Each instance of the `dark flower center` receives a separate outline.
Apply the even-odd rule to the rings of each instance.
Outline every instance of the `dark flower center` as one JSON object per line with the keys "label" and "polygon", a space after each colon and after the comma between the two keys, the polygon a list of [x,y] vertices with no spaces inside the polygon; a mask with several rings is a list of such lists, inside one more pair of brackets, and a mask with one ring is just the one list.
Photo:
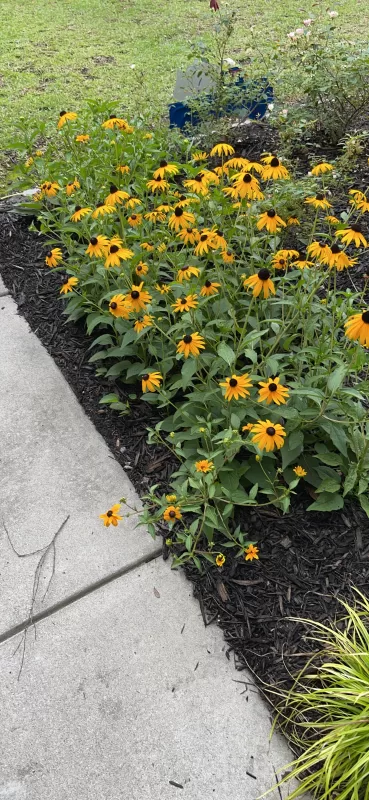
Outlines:
{"label": "dark flower center", "polygon": [[319,201],[326,199],[324,197],[324,194],[321,193],[317,193],[316,196],[316,200],[320,200]]}
{"label": "dark flower center", "polygon": [[116,185],[112,184],[110,186],[110,194],[113,194],[117,192],[118,191],[118,187]]}
{"label": "dark flower center", "polygon": [[233,388],[235,388],[238,384],[238,383],[237,379],[233,378],[231,378],[229,382],[229,386]]}
{"label": "dark flower center", "polygon": [[181,217],[183,214],[184,213],[182,208],[177,206],[176,207],[174,213],[176,217]]}
{"label": "dark flower center", "polygon": [[276,431],[275,432],[275,428],[273,426],[269,426],[266,430],[266,433],[270,436],[274,436]]}
{"label": "dark flower center", "polygon": [[203,178],[203,173],[200,172],[199,174],[195,176],[195,180],[199,182],[201,182]]}
{"label": "dark flower center", "polygon": [[98,239],[96,237],[92,237],[90,240],[90,244],[93,246],[96,246],[98,243]]}
{"label": "dark flower center", "polygon": [[131,292],[131,298],[135,300],[137,300],[139,298],[140,294],[140,292],[136,290],[135,290]]}
{"label": "dark flower center", "polygon": [[226,255],[230,257],[232,256],[232,252],[231,251],[227,251]]}
{"label": "dark flower center", "polygon": [[277,157],[273,157],[270,162],[270,166],[273,167],[278,167],[280,163],[278,158]]}
{"label": "dark flower center", "polygon": [[206,234],[202,234],[200,238],[201,241],[206,241],[208,237],[208,235]]}
{"label": "dark flower center", "polygon": [[171,510],[169,513],[169,517],[171,518],[175,518],[176,514],[175,515],[175,511]]}
{"label": "dark flower center", "polygon": [[273,218],[277,215],[276,214],[275,210],[271,209],[267,211],[267,215],[269,218]]}
{"label": "dark flower center", "polygon": [[274,392],[277,391],[277,384],[276,384],[273,382],[269,384],[268,388],[270,392]]}
{"label": "dark flower center", "polygon": [[136,272],[138,272],[142,271],[142,266],[140,265],[138,265],[136,269]]}
{"label": "dark flower center", "polygon": [[131,220],[133,220],[133,221],[137,219],[137,215],[133,214],[132,216],[131,214]]}
{"label": "dark flower center", "polygon": [[369,310],[368,310],[362,313],[362,320],[365,324],[369,324]]}
{"label": "dark flower center", "polygon": [[318,243],[320,247],[321,248],[325,248],[327,245],[327,243],[323,241],[319,241]]}
{"label": "dark flower center", "polygon": [[185,195],[181,195],[179,199],[181,201],[182,201],[186,200],[186,196]]}
{"label": "dark flower center", "polygon": [[361,233],[361,229],[359,225],[358,224],[355,224],[351,225],[351,230],[356,233]]}
{"label": "dark flower center", "polygon": [[160,161],[160,167],[162,168],[167,166],[168,165],[167,161],[163,159],[163,160]]}
{"label": "dark flower center", "polygon": [[114,301],[110,303],[110,308],[114,310],[117,308],[117,303]]}
{"label": "dark flower center", "polygon": [[217,236],[223,238],[223,232],[221,230],[217,230],[216,232]]}
{"label": "dark flower center", "polygon": [[188,228],[186,231],[186,234],[192,234],[193,230],[192,228]]}
{"label": "dark flower center", "polygon": [[111,114],[110,116],[109,114],[109,118],[112,119],[117,119],[116,115],[115,114]]}
{"label": "dark flower center", "polygon": [[109,518],[113,516],[113,514],[112,510],[109,510],[107,513],[107,515]]}
{"label": "dark flower center", "polygon": [[181,300],[181,304],[184,305],[188,304],[187,303],[187,302],[186,298],[182,298]]}
{"label": "dark flower center", "polygon": [[185,266],[184,265],[181,269],[182,272],[187,271],[189,269],[189,265]]}
{"label": "dark flower center", "polygon": [[285,266],[286,262],[284,259],[279,259],[279,262],[278,262],[280,266]]}
{"label": "dark flower center", "polygon": [[81,206],[77,205],[75,207],[75,212],[77,212],[81,210]]}
{"label": "dark flower center", "polygon": [[74,182],[72,181],[73,182],[69,182],[68,185],[69,187],[74,186]]}
{"label": "dark flower center", "polygon": [[163,180],[162,179],[159,175],[155,180],[159,183]]}
{"label": "dark flower center", "polygon": [[52,258],[53,256],[51,249],[49,252],[48,250],[47,256],[48,258]]}
{"label": "dark flower center", "polygon": [[306,252],[302,251],[299,251],[299,255],[298,259],[301,261],[302,261],[306,260]]}
{"label": "dark flower center", "polygon": [[205,287],[208,288],[210,288],[212,285],[211,281],[207,280],[205,283]]}
{"label": "dark flower center", "polygon": [[146,374],[142,375],[142,380],[144,381],[148,381],[149,379],[149,375],[148,373],[144,373]]}
{"label": "dark flower center", "polygon": [[337,244],[333,244],[331,248],[332,255],[333,254],[337,254],[342,251],[341,250],[340,246]]}
{"label": "dark flower center", "polygon": [[268,269],[264,268],[263,268],[258,272],[258,276],[259,280],[264,281],[268,280],[270,277],[270,273]]}
{"label": "dark flower center", "polygon": [[110,253],[113,254],[119,251],[119,246],[117,245],[111,245],[110,248]]}
{"label": "dark flower center", "polygon": [[103,203],[105,202],[101,201],[97,203],[96,206],[98,208],[103,206],[105,204]]}
{"label": "dark flower center", "polygon": [[62,117],[68,112],[64,111],[61,111],[60,113],[60,117]]}
{"label": "dark flower center", "polygon": [[250,183],[252,180],[252,178],[251,174],[247,173],[246,173],[243,178],[243,182],[246,183]]}
{"label": "dark flower center", "polygon": [[188,334],[183,337],[183,342],[186,344],[190,344],[192,341],[192,336]]}

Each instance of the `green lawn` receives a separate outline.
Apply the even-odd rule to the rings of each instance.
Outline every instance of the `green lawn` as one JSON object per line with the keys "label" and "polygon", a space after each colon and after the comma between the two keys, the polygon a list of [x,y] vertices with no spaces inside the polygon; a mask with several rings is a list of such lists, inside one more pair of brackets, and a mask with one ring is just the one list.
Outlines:
{"label": "green lawn", "polygon": [[[1,117],[0,150],[14,137],[19,116],[31,119],[54,120],[61,108],[78,109],[86,98],[119,99],[133,111],[138,104],[160,111],[170,99],[177,67],[185,65],[190,41],[205,37],[212,23],[208,0],[0,0],[0,113]],[[240,12],[240,22],[237,27],[234,44],[235,58],[243,52],[246,32],[251,24],[261,31],[263,39],[283,36],[314,10],[314,3],[304,3],[299,0],[229,0],[227,6]],[[332,8],[337,9],[342,17],[349,36],[366,30],[369,19],[369,7],[366,0],[332,0]],[[136,65],[136,71],[130,68],[131,63]]]}

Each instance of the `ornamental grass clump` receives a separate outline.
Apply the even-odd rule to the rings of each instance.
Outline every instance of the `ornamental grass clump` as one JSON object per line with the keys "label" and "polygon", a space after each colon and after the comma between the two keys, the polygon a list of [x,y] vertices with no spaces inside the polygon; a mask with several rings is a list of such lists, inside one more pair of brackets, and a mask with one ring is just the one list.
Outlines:
{"label": "ornamental grass clump", "polygon": [[227,549],[245,559],[255,545],[235,522],[235,507],[274,506],[286,513],[300,480],[309,489],[311,510],[330,511],[342,508],[345,496],[355,497],[369,516],[369,473],[368,380],[369,310],[366,279],[360,275],[346,289],[341,277],[358,265],[368,243],[366,194],[357,188],[349,191],[343,213],[334,207],[335,179],[332,163],[311,164],[314,173],[295,179],[292,164],[285,164],[278,153],[265,153],[259,161],[238,156],[229,142],[218,141],[209,152],[200,152],[177,134],[150,131],[142,120],[132,124],[105,105],[90,105],[90,112],[82,116],[73,111],[63,116],[56,149],[51,143],[45,153],[28,147],[21,173],[26,184],[40,187],[30,205],[49,244],[44,266],[60,274],[60,292],[68,320],[84,317],[94,350],[90,362],[97,365],[97,374],[114,383],[114,390],[100,401],[125,414],[128,407],[116,387],[130,387],[129,393],[160,409],[163,417],[149,433],[150,442],[163,444],[176,456],[178,467],[171,480],[177,514],[168,515],[168,503],[158,484],[150,489],[143,518],[154,535],[156,522],[164,520],[180,553],[176,563],[205,557],[215,564],[219,553],[227,557]]}

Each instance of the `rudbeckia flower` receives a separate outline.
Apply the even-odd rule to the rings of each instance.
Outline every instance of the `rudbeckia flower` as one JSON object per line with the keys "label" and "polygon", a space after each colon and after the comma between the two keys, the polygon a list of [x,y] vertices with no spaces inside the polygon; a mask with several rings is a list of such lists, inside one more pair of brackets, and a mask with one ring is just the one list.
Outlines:
{"label": "rudbeckia flower", "polygon": [[128,217],[128,222],[131,227],[136,227],[142,224],[142,215],[140,214],[133,214]]}
{"label": "rudbeckia flower", "polygon": [[214,146],[210,152],[211,157],[218,156],[227,155],[225,156],[232,155],[233,155],[235,151],[233,147],[230,145],[226,143],[222,142]]}
{"label": "rudbeckia flower", "polygon": [[334,225],[339,224],[340,222],[338,218],[333,215],[327,215],[325,218],[325,219],[329,224]]}
{"label": "rudbeckia flower", "polygon": [[204,229],[201,233],[197,244],[195,248],[194,253],[196,256],[200,256],[210,251],[208,249],[217,249],[214,243],[214,239],[213,232],[209,231],[209,232]]}
{"label": "rudbeckia flower", "polygon": [[273,258],[272,260],[272,264],[275,269],[285,270],[288,268],[289,264],[287,259],[282,257],[280,254],[276,253]]}
{"label": "rudbeckia flower", "polygon": [[100,216],[104,216],[112,213],[116,210],[115,209],[114,205],[108,205],[103,202],[100,202],[96,204],[96,208],[95,209],[92,213],[92,218],[96,219]]}
{"label": "rudbeckia flower", "polygon": [[295,473],[297,477],[302,478],[306,476],[307,474],[307,472],[302,466],[298,465],[297,466],[293,468],[293,472]]}
{"label": "rudbeckia flower", "polygon": [[327,162],[321,162],[323,163],[316,164],[311,170],[312,175],[317,176],[324,174],[333,170],[333,166]]}
{"label": "rudbeckia flower", "polygon": [[192,160],[196,162],[197,161],[203,161],[207,160],[208,156],[208,154],[204,151],[197,151],[192,154],[191,159]]}
{"label": "rudbeckia flower", "polygon": [[352,316],[345,322],[345,332],[347,337],[352,340],[359,341],[364,347],[369,347],[369,309]]}
{"label": "rudbeckia flower", "polygon": [[180,268],[177,273],[177,280],[181,283],[185,280],[190,280],[192,275],[193,276],[198,277],[200,273],[200,272],[199,268],[192,266],[185,266],[181,268]]}
{"label": "rudbeckia flower", "polygon": [[42,193],[48,197],[52,197],[56,196],[57,192],[60,188],[59,184],[56,182],[44,182],[40,187]]}
{"label": "rudbeckia flower", "polygon": [[323,241],[315,241],[308,245],[307,249],[307,253],[313,258],[317,259],[323,264],[328,264],[331,256],[331,249],[327,243]]}
{"label": "rudbeckia flower", "polygon": [[204,174],[205,173],[201,172],[192,179],[188,179],[184,181],[184,186],[191,191],[195,193],[200,195],[205,196],[209,194],[208,182],[204,178]]}
{"label": "rudbeckia flower", "polygon": [[104,265],[106,269],[113,267],[119,267],[122,260],[128,260],[133,257],[134,253],[130,249],[121,247],[120,243],[116,243],[112,240],[105,255],[107,256]]}
{"label": "rudbeckia flower", "polygon": [[329,259],[328,264],[330,268],[336,268],[339,272],[346,268],[354,266],[357,262],[358,259],[352,258],[348,256],[341,248],[338,244],[333,244],[331,248],[331,254]]}
{"label": "rudbeckia flower", "polygon": [[356,200],[355,204],[357,209],[362,213],[366,213],[369,212],[369,203],[368,199],[366,195],[363,195],[363,196]]}
{"label": "rudbeckia flower", "polygon": [[318,193],[314,196],[311,196],[306,198],[304,202],[311,205],[317,209],[321,209],[325,210],[332,207],[332,206],[324,195],[323,193]]}
{"label": "rudbeckia flower", "polygon": [[81,206],[77,205],[76,204],[74,213],[71,216],[71,221],[76,222],[80,221],[83,217],[90,213],[92,209],[90,207],[86,207],[82,208]]}
{"label": "rudbeckia flower", "polygon": [[125,129],[130,127],[127,122],[127,121],[122,118],[117,117],[115,114],[111,114],[108,120],[107,120],[102,123],[102,127],[105,129],[109,129],[113,130],[114,128]]}
{"label": "rudbeckia flower", "polygon": [[120,172],[122,174],[129,174],[130,172],[130,167],[127,165],[118,165],[116,168],[116,172]]}
{"label": "rudbeckia flower", "polygon": [[118,523],[123,517],[119,515],[120,504],[115,504],[105,513],[99,516],[103,519],[105,527],[109,527],[112,524],[115,528],[118,524]]}
{"label": "rudbeckia flower", "polygon": [[57,126],[58,129],[60,129],[65,125],[67,121],[73,121],[78,118],[77,117],[77,113],[73,112],[71,112],[61,111],[59,115],[59,120]]}
{"label": "rudbeckia flower", "polygon": [[201,473],[206,474],[210,472],[214,469],[214,462],[210,460],[206,459],[204,459],[199,461],[195,462],[195,467],[196,471]]}
{"label": "rudbeckia flower", "polygon": [[160,253],[162,253],[166,251],[166,246],[165,242],[162,242],[162,243],[158,245],[157,250]]}
{"label": "rudbeckia flower", "polygon": [[90,238],[89,244],[85,252],[87,254],[91,257],[104,257],[109,246],[109,241],[105,235],[99,235]]}
{"label": "rudbeckia flower", "polygon": [[173,523],[177,520],[180,520],[182,517],[179,506],[169,505],[165,510],[163,514],[163,517],[166,522],[170,522]]}
{"label": "rudbeckia flower", "polygon": [[259,550],[255,545],[251,544],[244,550],[245,556],[245,561],[258,560],[259,558]]}
{"label": "rudbeckia flower", "polygon": [[214,245],[217,249],[226,250],[228,245],[223,233],[220,229],[215,227],[216,228],[212,229],[211,233],[213,240]]}
{"label": "rudbeckia flower", "polygon": [[80,185],[79,181],[75,179],[75,180],[68,183],[66,187],[66,192],[67,196],[69,196],[73,194],[75,190],[79,189]]}
{"label": "rudbeckia flower", "polygon": [[60,294],[65,294],[69,293],[73,291],[73,287],[77,285],[79,280],[75,277],[71,277],[61,286],[60,290]]}
{"label": "rudbeckia flower", "polygon": [[237,169],[241,171],[247,170],[250,162],[247,158],[241,157],[234,157],[225,162],[223,166],[227,167],[229,169]]}
{"label": "rudbeckia flower", "polygon": [[235,183],[234,185],[238,195],[242,199],[246,198],[253,199],[261,199],[257,196],[261,194],[259,187],[259,183],[257,179],[249,172],[245,172],[234,175],[232,179]]}
{"label": "rudbeckia flower", "polygon": [[144,215],[145,219],[153,223],[166,221],[165,220],[166,218],[164,213],[157,210],[152,210],[154,211],[148,212]]}
{"label": "rudbeckia flower", "polygon": [[291,215],[287,220],[287,226],[298,225],[300,225],[300,223],[297,216],[295,215]]}
{"label": "rudbeckia flower", "polygon": [[157,178],[163,179],[167,175],[171,175],[169,176],[175,175],[179,173],[179,169],[177,165],[172,163],[173,164],[169,164],[165,159],[160,162],[159,168],[156,169],[153,174],[154,179],[159,179]]}
{"label": "rudbeckia flower", "polygon": [[45,261],[46,265],[52,268],[57,266],[59,262],[63,260],[63,257],[62,252],[60,248],[52,248],[47,254],[45,258]]}
{"label": "rudbeckia flower", "polygon": [[155,249],[153,244],[146,242],[142,242],[140,245],[142,249],[147,250],[145,251],[150,252],[154,250]]}
{"label": "rudbeckia flower", "polygon": [[128,209],[133,209],[140,205],[142,205],[142,201],[138,198],[130,195],[125,203],[125,208]]}
{"label": "rudbeckia flower", "polygon": [[33,165],[34,161],[33,157],[28,157],[24,164],[24,165],[27,169]]}
{"label": "rudbeckia flower", "polygon": [[245,280],[243,284],[244,288],[253,288],[253,296],[258,297],[262,291],[263,292],[264,300],[268,298],[270,294],[275,294],[276,291],[273,283],[270,277],[270,273],[268,269],[262,268],[259,272],[254,274]]}
{"label": "rudbeckia flower", "polygon": [[132,310],[129,300],[125,295],[121,294],[117,294],[112,297],[109,303],[109,309],[110,313],[117,317],[121,317],[128,320],[130,314]]}
{"label": "rudbeckia flower", "polygon": [[136,332],[139,333],[148,327],[151,327],[153,323],[153,319],[152,315],[145,314],[142,319],[143,320],[136,320],[133,327]]}
{"label": "rudbeckia flower", "polygon": [[157,192],[155,191],[160,191],[162,192],[168,189],[169,189],[169,182],[164,179],[159,178],[149,180],[146,184],[147,188],[151,189],[152,193]]}
{"label": "rudbeckia flower", "polygon": [[212,282],[209,280],[207,280],[202,288],[199,295],[207,297],[217,294],[218,294],[218,289],[221,285],[220,283]]}
{"label": "rudbeckia flower", "polygon": [[178,298],[174,304],[172,304],[172,309],[173,307],[174,312],[186,312],[197,307],[198,303],[196,299],[197,295],[196,294],[190,295],[182,298]]}
{"label": "rudbeckia flower", "polygon": [[199,241],[200,235],[199,231],[194,228],[187,228],[181,230],[176,236],[181,239],[185,245],[193,245]]}
{"label": "rudbeckia flower", "polygon": [[260,215],[257,224],[257,229],[261,230],[265,227],[268,232],[273,234],[277,232],[281,227],[285,227],[286,223],[279,217],[274,209],[270,209]]}
{"label": "rudbeckia flower", "polygon": [[163,379],[162,375],[158,372],[153,372],[149,373],[142,374],[142,392],[145,393],[148,391],[153,393],[160,388],[160,385]]}
{"label": "rudbeckia flower", "polygon": [[225,399],[230,402],[233,398],[238,401],[239,398],[244,398],[250,394],[248,388],[252,387],[252,383],[249,379],[249,374],[247,373],[241,375],[233,375],[230,377],[225,378],[225,381],[218,384],[225,389]]}
{"label": "rudbeckia flower", "polygon": [[252,432],[254,434],[252,437],[252,442],[258,446],[260,450],[265,450],[268,452],[273,451],[275,448],[280,449],[284,443],[283,437],[287,435],[284,429],[279,423],[273,423],[268,419],[264,421],[259,420],[256,424],[253,425]]}
{"label": "rudbeckia flower", "polygon": [[224,564],[226,559],[224,555],[225,554],[219,553],[216,557],[215,561],[217,566],[221,568]]}
{"label": "rudbeckia flower", "polygon": [[146,305],[150,303],[152,299],[151,295],[146,290],[142,288],[144,284],[142,281],[139,286],[132,285],[130,294],[128,296],[129,301],[134,311],[137,312],[145,309]]}
{"label": "rudbeckia flower", "polygon": [[191,355],[196,357],[196,356],[200,355],[200,350],[205,348],[205,341],[201,335],[197,332],[191,334],[186,334],[179,342],[177,346],[177,354],[183,354],[184,358],[187,358]]}
{"label": "rudbeckia flower", "polygon": [[177,205],[174,209],[174,213],[170,217],[168,222],[169,228],[173,229],[177,232],[184,228],[187,228],[194,225],[195,219],[193,214],[184,210],[184,209]]}
{"label": "rudbeckia flower", "polygon": [[157,283],[156,285],[155,283],[155,288],[160,294],[164,295],[169,293],[170,291],[170,286],[167,284],[161,284]]}
{"label": "rudbeckia flower", "polygon": [[289,179],[289,173],[287,169],[281,163],[279,159],[274,155],[269,161],[265,167],[263,168],[262,177],[264,180],[275,179],[273,180],[282,179]]}
{"label": "rudbeckia flower", "polygon": [[235,257],[235,255],[229,250],[225,251],[224,250],[221,254],[223,262],[226,263],[234,263]]}
{"label": "rudbeckia flower", "polygon": [[89,141],[90,140],[90,136],[87,134],[81,134],[76,136],[75,141],[81,143],[85,143]]}
{"label": "rudbeckia flower", "polygon": [[140,261],[137,265],[135,271],[135,272],[138,276],[147,274],[149,269],[148,265],[144,262]]}
{"label": "rudbeckia flower", "polygon": [[258,402],[265,402],[269,405],[273,402],[278,405],[285,404],[289,394],[289,389],[281,384],[279,377],[268,378],[267,382],[259,382],[259,384],[262,388],[258,391],[259,397]]}
{"label": "rudbeckia flower", "polygon": [[121,205],[123,201],[129,199],[129,194],[125,191],[119,189],[114,183],[110,185],[109,195],[105,199],[105,206],[115,206],[117,203]]}
{"label": "rudbeckia flower", "polygon": [[367,247],[368,243],[361,230],[360,226],[356,224],[352,224],[350,227],[336,232],[336,235],[342,238],[342,243],[347,244],[354,243],[355,246],[358,247],[362,246]]}
{"label": "rudbeckia flower", "polygon": [[225,195],[233,200],[238,200],[239,196],[238,189],[237,187],[227,186],[222,189],[222,190]]}

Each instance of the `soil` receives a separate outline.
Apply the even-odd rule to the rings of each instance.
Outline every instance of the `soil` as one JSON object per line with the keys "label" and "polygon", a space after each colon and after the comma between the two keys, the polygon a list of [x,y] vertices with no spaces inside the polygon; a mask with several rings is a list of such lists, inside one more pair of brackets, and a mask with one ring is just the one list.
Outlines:
{"label": "soil", "polygon": [[[356,504],[347,503],[343,512],[323,513],[305,512],[312,499],[302,492],[296,496],[291,513],[283,516],[275,509],[251,509],[243,515],[242,525],[260,547],[260,560],[250,563],[228,560],[222,569],[207,564],[202,575],[193,565],[185,568],[188,579],[193,582],[195,595],[199,600],[205,624],[216,621],[222,629],[237,669],[248,667],[265,691],[265,683],[287,687],[291,684],[291,675],[304,666],[312,645],[305,637],[307,627],[291,616],[328,622],[343,614],[339,599],[352,600],[355,586],[364,591],[369,584],[369,520]],[[45,245],[37,232],[30,231],[28,219],[3,206],[0,210],[0,273],[16,302],[19,310],[55,360],[80,402],[141,495],[151,483],[161,483],[164,490],[176,463],[166,449],[147,445],[147,426],[153,426],[159,418],[157,410],[141,401],[132,400],[122,388],[95,376],[95,367],[88,363],[91,340],[85,334],[83,322],[66,324],[59,293],[60,275],[44,269]],[[130,416],[122,416],[99,404],[100,396],[115,389],[130,405]],[[239,154],[246,150],[249,156],[272,148],[266,136],[252,151],[243,130],[244,141],[236,143]],[[342,273],[342,287],[361,285],[364,271],[363,267]],[[369,183],[367,160],[364,156],[357,173],[365,176],[354,184],[358,188]],[[163,543],[163,557],[168,558],[168,550]],[[249,130],[246,136],[255,137],[254,132]]]}

